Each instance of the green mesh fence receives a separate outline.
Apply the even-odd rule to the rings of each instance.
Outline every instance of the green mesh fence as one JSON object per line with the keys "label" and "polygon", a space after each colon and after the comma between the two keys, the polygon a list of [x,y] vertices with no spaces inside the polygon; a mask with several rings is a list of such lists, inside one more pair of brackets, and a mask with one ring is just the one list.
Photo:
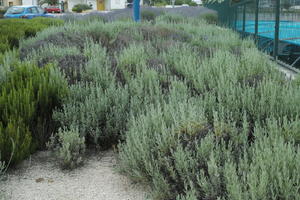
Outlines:
{"label": "green mesh fence", "polygon": [[232,7],[230,4],[230,1],[227,0],[220,3],[209,3],[205,4],[206,7],[214,10],[218,12],[218,17],[220,25],[227,26],[233,28],[234,28],[235,22],[236,7]]}
{"label": "green mesh fence", "polygon": [[254,38],[259,49],[284,62],[296,68],[300,68],[300,0],[226,0],[222,2],[205,3],[205,6],[218,12],[219,20],[220,25],[231,28],[241,33],[241,37],[252,37]]}

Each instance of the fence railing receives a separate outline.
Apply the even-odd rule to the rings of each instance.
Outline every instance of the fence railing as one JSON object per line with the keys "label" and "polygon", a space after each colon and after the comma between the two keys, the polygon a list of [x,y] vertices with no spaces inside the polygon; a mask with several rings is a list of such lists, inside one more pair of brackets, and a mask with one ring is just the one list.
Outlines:
{"label": "fence railing", "polygon": [[259,49],[273,56],[275,60],[280,60],[293,67],[300,68],[300,0],[226,0],[220,3],[207,3],[205,6],[218,12],[219,21],[221,25],[229,27],[241,33],[241,35],[245,37],[249,36],[254,38]]}

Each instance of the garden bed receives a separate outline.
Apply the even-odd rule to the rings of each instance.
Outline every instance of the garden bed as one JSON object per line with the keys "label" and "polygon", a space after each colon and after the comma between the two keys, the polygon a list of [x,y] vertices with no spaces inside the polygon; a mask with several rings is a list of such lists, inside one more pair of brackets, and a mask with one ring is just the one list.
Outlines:
{"label": "garden bed", "polygon": [[[53,151],[60,166],[73,169],[82,165],[86,160],[86,149],[104,150],[113,147],[119,150],[118,160],[120,172],[137,182],[149,185],[151,189],[151,197],[158,200],[235,199],[280,199],[299,200],[300,167],[299,136],[300,94],[300,84],[299,77],[289,81],[278,69],[277,65],[256,49],[254,42],[250,39],[242,40],[236,32],[210,24],[210,18],[197,17],[191,18],[161,13],[143,24],[124,20],[112,22],[102,21],[97,18],[90,18],[47,29],[20,43],[19,52],[7,52],[4,56],[0,80],[2,85],[0,98],[6,111],[2,118],[4,139],[0,140],[0,150],[4,151],[4,161],[8,162],[14,146],[10,141],[10,137],[18,144],[13,155],[14,164],[19,162],[33,151],[47,147]],[[7,100],[13,98],[21,104],[15,104]],[[20,75],[21,81],[29,84],[21,84],[16,80]]]}

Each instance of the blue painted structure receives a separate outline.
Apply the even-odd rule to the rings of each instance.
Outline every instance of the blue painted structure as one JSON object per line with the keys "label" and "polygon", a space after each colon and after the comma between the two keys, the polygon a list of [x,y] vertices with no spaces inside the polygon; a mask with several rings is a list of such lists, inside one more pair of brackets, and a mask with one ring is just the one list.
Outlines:
{"label": "blue painted structure", "polygon": [[133,5],[133,17],[135,22],[139,22],[140,20],[140,0],[134,0]]}
{"label": "blue painted structure", "polygon": [[[280,21],[279,26],[279,39],[278,50],[277,54],[280,60],[297,68],[300,68],[300,22],[290,21]],[[258,21],[258,28],[257,41],[256,41],[258,48],[267,53],[272,55],[274,52],[275,25],[275,21]],[[255,36],[255,20],[245,20],[245,31],[243,31],[243,21],[236,21],[236,25],[235,30],[239,31],[243,35],[250,35]]]}
{"label": "blue painted structure", "polygon": [[[280,20],[281,14],[284,14],[280,8],[280,0],[271,1],[274,8],[264,7],[260,4],[260,0],[225,0],[221,3],[215,2],[205,4],[205,6],[218,12],[219,25],[231,28],[241,33],[241,36],[251,36],[254,40],[259,49],[273,56],[276,60],[278,59],[294,67],[300,68],[300,21],[296,20],[292,17],[292,19],[287,21]],[[266,14],[271,14],[268,20],[261,20],[259,16],[266,13]]]}
{"label": "blue painted structure", "polygon": [[[300,47],[300,22],[290,21],[280,21],[279,36],[279,40],[287,42],[295,45],[299,45]],[[275,25],[275,21],[259,21],[258,24],[258,36],[267,38],[272,39],[274,39]],[[247,33],[254,34],[255,32],[255,21],[248,20],[246,21],[245,22],[245,32]],[[237,21],[236,26],[237,31],[242,31],[243,23],[243,21]]]}

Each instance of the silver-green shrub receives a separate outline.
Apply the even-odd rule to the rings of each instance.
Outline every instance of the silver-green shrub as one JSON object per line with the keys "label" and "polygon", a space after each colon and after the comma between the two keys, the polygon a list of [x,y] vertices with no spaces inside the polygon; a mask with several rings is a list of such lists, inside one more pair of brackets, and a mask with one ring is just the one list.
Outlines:
{"label": "silver-green shrub", "polygon": [[280,195],[285,199],[299,199],[299,160],[300,152],[293,140],[285,141],[283,136],[275,133],[276,127],[270,121],[268,129],[257,125],[254,132],[256,139],[253,144],[249,145],[248,140],[249,125],[245,117],[242,127],[237,129],[232,122],[220,118],[211,126],[206,118],[203,110],[196,106],[197,102],[190,101],[183,103],[164,104],[156,108],[150,106],[146,114],[134,119],[126,135],[126,141],[121,147],[120,159],[122,168],[121,170],[134,179],[148,183],[152,186],[154,199],[173,199],[177,198],[198,199],[272,199]]}
{"label": "silver-green shrub", "polygon": [[101,143],[102,144],[109,143],[109,141],[117,141],[119,133],[125,128],[126,122],[126,107],[128,95],[125,89],[117,89],[112,85],[104,89],[99,84],[95,85],[91,84],[80,84],[73,86],[72,85],[70,98],[75,98],[64,104],[62,110],[54,113],[54,118],[63,126],[69,127],[78,125],[79,129],[80,135],[86,137],[88,142],[95,144]]}
{"label": "silver-green shrub", "polygon": [[[105,56],[105,49],[98,45],[90,45],[91,50],[86,50],[85,54],[91,59],[86,65],[85,68],[81,73],[82,81],[79,82],[70,86],[70,96],[66,99],[62,109],[55,112],[53,117],[64,127],[78,127],[80,135],[85,136],[87,141],[93,144],[108,145],[118,141],[120,133],[122,133],[126,126],[128,102],[128,92],[126,87],[119,87],[115,80],[113,73],[109,68],[108,61]],[[92,56],[91,52],[95,53]]]}
{"label": "silver-green shrub", "polygon": [[[151,184],[154,200],[176,199],[180,200],[211,199],[227,200],[232,199],[284,199],[293,200],[299,199],[299,188],[298,161],[291,162],[299,159],[299,134],[300,96],[298,80],[289,81],[276,69],[277,65],[256,49],[254,42],[249,39],[242,40],[237,33],[193,19],[164,15],[156,18],[155,24],[123,22],[104,23],[92,21],[82,25],[74,22],[38,35],[35,39],[23,42],[21,46],[25,50],[48,41],[59,51],[80,55],[86,58],[78,73],[80,78],[70,84],[70,94],[64,101],[64,105],[54,113],[54,117],[61,126],[68,128],[77,127],[80,137],[84,136],[87,144],[95,144],[105,148],[121,140],[120,149],[120,170],[135,180]],[[66,45],[60,50],[58,44],[67,42],[73,45]],[[80,44],[74,45],[83,40]]]}
{"label": "silver-green shrub", "polygon": [[18,56],[18,52],[16,50],[13,50],[9,51],[4,52],[6,53],[0,54],[0,83],[4,82],[5,81],[7,77],[7,73],[11,71],[12,66],[19,62]]}
{"label": "silver-green shrub", "polygon": [[296,75],[295,79],[293,80],[293,84],[296,86],[300,87],[300,75],[298,75],[300,74]]}
{"label": "silver-green shrub", "polygon": [[85,148],[86,148],[85,142],[85,138],[81,136],[80,136],[79,132],[77,128],[73,128],[69,129],[59,129],[59,130],[56,136],[52,136],[48,144],[48,148],[53,149],[55,154],[57,157],[63,169],[73,169],[79,166],[83,163],[84,159]]}
{"label": "silver-green shrub", "polygon": [[[121,171],[138,181],[149,183],[153,190],[153,199],[275,199],[281,196],[285,199],[299,199],[299,177],[297,173],[297,167],[291,161],[299,157],[299,133],[298,128],[299,120],[299,89],[295,84],[285,80],[284,76],[278,72],[274,64],[256,50],[252,42],[248,40],[242,41],[234,34],[225,30],[220,35],[214,27],[204,31],[188,25],[179,24],[188,31],[195,34],[192,40],[192,45],[188,43],[176,43],[171,48],[163,50],[162,59],[166,68],[164,72],[167,76],[177,79],[177,88],[183,82],[187,87],[182,98],[179,94],[181,90],[176,89],[163,94],[161,100],[155,103],[148,102],[145,111],[136,116],[131,114],[128,130],[125,135],[125,143],[120,145],[120,157]],[[288,158],[281,158],[280,148]],[[272,169],[271,171],[264,171],[263,166]],[[272,167],[267,163],[277,163]],[[265,151],[273,153],[263,155]],[[237,178],[229,173],[236,174]]]}
{"label": "silver-green shrub", "polygon": [[300,198],[299,187],[300,174],[298,173],[300,169],[300,156],[299,147],[295,147],[293,142],[286,143],[281,135],[274,135],[271,137],[264,135],[260,135],[262,130],[257,130],[256,133],[258,137],[253,145],[248,150],[238,163],[235,163],[231,161],[227,161],[224,167],[224,171],[227,194],[227,199],[237,200],[238,199],[247,199],[251,200],[262,199],[276,199],[279,195],[281,199],[290,199],[295,200]]}

